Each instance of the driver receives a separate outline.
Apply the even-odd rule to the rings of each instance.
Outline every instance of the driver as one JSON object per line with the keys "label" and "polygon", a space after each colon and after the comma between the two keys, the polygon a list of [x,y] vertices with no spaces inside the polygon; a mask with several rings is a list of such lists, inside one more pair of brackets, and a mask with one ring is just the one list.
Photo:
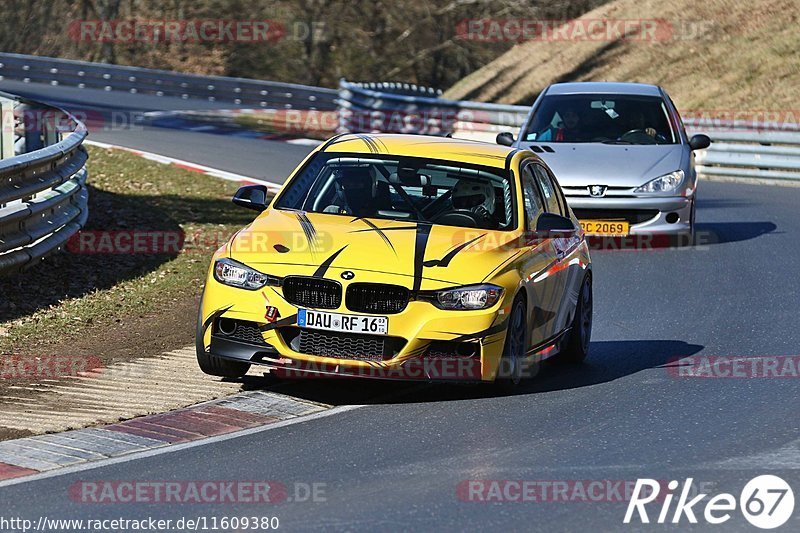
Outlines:
{"label": "driver", "polygon": [[643,132],[652,138],[656,138],[657,132],[654,128],[647,125],[647,121],[643,113],[635,113],[630,129],[631,131],[635,130],[639,130]]}
{"label": "driver", "polygon": [[367,217],[375,215],[377,180],[372,174],[369,166],[349,166],[340,168],[337,172],[336,183],[337,197],[342,200],[344,205],[330,206],[325,210],[329,212],[335,208],[339,214],[349,214],[359,217]]}
{"label": "driver", "polygon": [[453,206],[456,210],[462,210],[469,211],[476,220],[479,227],[490,228],[496,226],[495,213],[495,194],[494,187],[489,183],[464,179],[460,179],[456,184],[453,190],[451,199]]}
{"label": "driver", "polygon": [[581,131],[581,117],[576,108],[573,104],[568,104],[557,112],[561,119],[556,127],[551,126],[540,135],[537,140],[541,141],[570,142],[581,141],[585,133]]}

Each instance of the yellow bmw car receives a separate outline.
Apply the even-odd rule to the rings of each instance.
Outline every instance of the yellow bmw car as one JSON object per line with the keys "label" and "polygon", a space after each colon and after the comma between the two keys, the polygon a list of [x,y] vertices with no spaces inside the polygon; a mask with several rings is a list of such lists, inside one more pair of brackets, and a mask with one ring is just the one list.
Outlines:
{"label": "yellow bmw car", "polygon": [[531,374],[539,361],[551,357],[579,363],[588,353],[592,322],[592,265],[585,237],[552,172],[534,152],[476,142],[425,136],[345,134],[331,139],[307,156],[271,201],[264,186],[243,186],[232,201],[261,213],[215,253],[206,282],[197,325],[197,356],[200,368],[211,376],[242,377],[253,364],[267,366],[279,377],[347,376],[385,379],[482,382],[499,381],[512,387]]}

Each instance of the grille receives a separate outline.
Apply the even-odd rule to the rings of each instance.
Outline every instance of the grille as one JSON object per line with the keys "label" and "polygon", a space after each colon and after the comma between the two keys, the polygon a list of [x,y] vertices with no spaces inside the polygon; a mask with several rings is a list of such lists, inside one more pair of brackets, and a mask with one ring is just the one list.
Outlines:
{"label": "grille", "polygon": [[638,224],[650,220],[658,215],[659,210],[628,210],[578,209],[574,208],[572,209],[578,219],[617,220],[623,220],[627,221],[631,224]]}
{"label": "grille", "polygon": [[385,284],[359,283],[353,283],[348,288],[346,294],[346,305],[348,309],[358,312],[370,313],[393,314],[402,312],[408,304],[410,291],[406,288],[401,286]]}
{"label": "grille", "polygon": [[325,332],[302,330],[299,336],[299,351],[305,354],[345,359],[359,359],[375,361],[380,361],[384,359],[385,342],[383,337]]}
{"label": "grille", "polygon": [[335,281],[318,278],[307,277],[289,276],[284,279],[282,284],[284,297],[291,303],[295,305],[321,309],[335,309],[341,306],[342,292],[341,285]]}
{"label": "grille", "polygon": [[351,359],[377,361],[391,359],[402,350],[406,343],[405,339],[399,337],[367,335],[324,331],[288,326],[277,329],[279,333],[292,350],[309,355],[313,355],[341,359]]}
{"label": "grille", "polygon": [[217,333],[229,338],[252,344],[267,345],[264,341],[261,331],[255,323],[237,320],[224,319],[235,323],[235,328],[232,334],[223,334],[217,327]]}

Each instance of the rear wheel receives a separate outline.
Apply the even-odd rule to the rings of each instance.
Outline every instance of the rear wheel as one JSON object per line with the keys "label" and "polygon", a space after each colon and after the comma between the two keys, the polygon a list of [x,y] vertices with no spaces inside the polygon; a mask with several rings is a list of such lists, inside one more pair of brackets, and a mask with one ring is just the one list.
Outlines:
{"label": "rear wheel", "polygon": [[250,368],[250,363],[226,360],[208,353],[205,349],[203,324],[202,315],[202,303],[201,306],[201,311],[198,312],[198,316],[196,334],[196,352],[198,364],[200,368],[204,373],[215,376],[227,378],[238,378],[244,376]]}
{"label": "rear wheel", "polygon": [[592,328],[593,296],[591,275],[587,273],[584,278],[578,298],[575,315],[568,336],[558,357],[559,361],[572,364],[578,364],[583,362],[588,354]]}
{"label": "rear wheel", "polygon": [[524,300],[518,296],[515,300],[510,314],[503,354],[501,359],[496,382],[501,388],[509,390],[515,388],[522,382],[525,372],[524,368],[528,334],[526,315],[526,308]]}

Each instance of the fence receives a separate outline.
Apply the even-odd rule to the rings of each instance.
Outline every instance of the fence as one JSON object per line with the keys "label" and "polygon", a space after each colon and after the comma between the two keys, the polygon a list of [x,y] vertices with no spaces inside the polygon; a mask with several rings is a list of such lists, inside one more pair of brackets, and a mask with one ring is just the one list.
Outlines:
{"label": "fence", "polygon": [[0,275],[30,267],[48,255],[63,248],[69,238],[85,224],[88,216],[88,193],[86,187],[87,172],[85,167],[88,156],[82,144],[87,134],[86,127],[67,112],[20,99],[5,93],[0,93],[3,114],[2,149],[4,159],[0,160]]}

